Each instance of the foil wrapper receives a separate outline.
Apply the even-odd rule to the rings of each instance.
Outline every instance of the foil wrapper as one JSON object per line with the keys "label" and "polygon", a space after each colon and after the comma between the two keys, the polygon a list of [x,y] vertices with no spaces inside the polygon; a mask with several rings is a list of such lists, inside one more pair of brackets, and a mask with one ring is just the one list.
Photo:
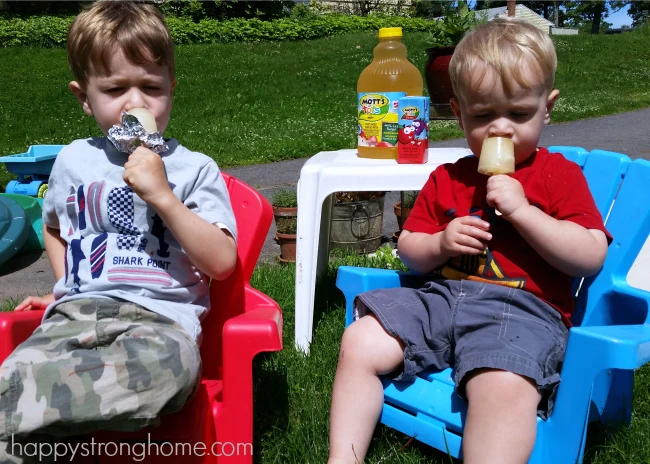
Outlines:
{"label": "foil wrapper", "polygon": [[121,115],[122,121],[122,126],[116,125],[109,129],[107,137],[113,144],[118,151],[131,154],[139,146],[144,146],[157,153],[165,152],[170,148],[165,144],[161,131],[148,133],[136,117],[123,110]]}

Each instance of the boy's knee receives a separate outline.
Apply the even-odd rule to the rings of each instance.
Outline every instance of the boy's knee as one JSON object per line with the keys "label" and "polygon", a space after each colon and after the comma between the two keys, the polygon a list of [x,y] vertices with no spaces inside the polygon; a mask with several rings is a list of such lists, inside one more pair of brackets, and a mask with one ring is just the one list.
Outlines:
{"label": "boy's knee", "polygon": [[359,366],[369,366],[378,371],[383,371],[392,369],[403,362],[403,348],[402,343],[389,334],[378,321],[374,315],[367,315],[356,321],[347,328],[343,335],[339,360],[353,363]]}
{"label": "boy's knee", "polygon": [[468,401],[478,403],[488,403],[500,408],[515,407],[520,408],[529,405],[535,412],[541,396],[534,381],[527,377],[503,370],[493,369],[478,369],[468,374],[468,379],[465,383],[465,390]]}
{"label": "boy's knee", "polygon": [[377,332],[377,328],[383,330],[381,326],[374,316],[369,315],[361,318],[352,323],[344,332],[341,345],[341,349],[357,352],[362,354],[366,353],[376,345],[377,341],[372,335]]}

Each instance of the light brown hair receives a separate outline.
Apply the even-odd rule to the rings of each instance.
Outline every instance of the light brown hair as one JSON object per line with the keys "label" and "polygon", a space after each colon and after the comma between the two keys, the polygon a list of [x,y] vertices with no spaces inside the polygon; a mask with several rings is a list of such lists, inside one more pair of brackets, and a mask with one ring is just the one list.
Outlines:
{"label": "light brown hair", "polygon": [[109,71],[110,56],[118,50],[122,51],[127,59],[137,65],[155,63],[169,68],[170,80],[174,80],[174,57],[172,40],[161,13],[155,6],[142,3],[103,0],[93,3],[91,7],[85,10],[76,17],[69,30],[67,40],[68,63],[75,80],[86,86],[90,73],[104,75]]}
{"label": "light brown hair", "polygon": [[454,92],[457,97],[462,98],[463,86],[482,81],[487,71],[492,70],[501,80],[506,94],[511,93],[514,81],[524,88],[530,88],[538,82],[527,82],[523,77],[522,69],[538,66],[544,84],[549,91],[553,89],[557,60],[554,44],[548,34],[532,25],[517,19],[498,18],[480,25],[464,37],[457,46],[449,66],[449,73]]}

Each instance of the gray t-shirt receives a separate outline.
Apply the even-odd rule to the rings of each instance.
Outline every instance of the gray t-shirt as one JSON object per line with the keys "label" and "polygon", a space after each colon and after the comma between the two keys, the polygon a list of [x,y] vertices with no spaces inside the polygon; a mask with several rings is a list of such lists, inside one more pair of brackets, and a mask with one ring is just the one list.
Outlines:
{"label": "gray t-shirt", "polygon": [[[120,298],[135,303],[178,322],[198,342],[201,331],[200,322],[209,309],[209,279],[194,266],[154,209],[139,198],[122,178],[128,154],[118,152],[106,137],[74,141],[59,153],[53,167],[43,208],[43,220],[46,225],[60,229],[60,236],[66,243],[65,276],[54,285],[54,296],[58,300],[47,308],[46,315],[57,303],[81,298]],[[167,143],[170,150],[161,154],[169,184],[175,195],[189,208],[205,220],[229,231],[236,239],[236,225],[225,183],[216,163],[204,154],[190,151],[171,138]]]}

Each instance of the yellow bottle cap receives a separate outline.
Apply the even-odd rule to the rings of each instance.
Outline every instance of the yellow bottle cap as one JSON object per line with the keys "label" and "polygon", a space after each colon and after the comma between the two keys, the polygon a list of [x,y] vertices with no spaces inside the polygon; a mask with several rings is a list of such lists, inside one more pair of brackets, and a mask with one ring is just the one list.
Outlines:
{"label": "yellow bottle cap", "polygon": [[390,27],[388,28],[380,28],[379,30],[378,37],[381,38],[398,37],[402,37],[402,28],[400,27]]}

